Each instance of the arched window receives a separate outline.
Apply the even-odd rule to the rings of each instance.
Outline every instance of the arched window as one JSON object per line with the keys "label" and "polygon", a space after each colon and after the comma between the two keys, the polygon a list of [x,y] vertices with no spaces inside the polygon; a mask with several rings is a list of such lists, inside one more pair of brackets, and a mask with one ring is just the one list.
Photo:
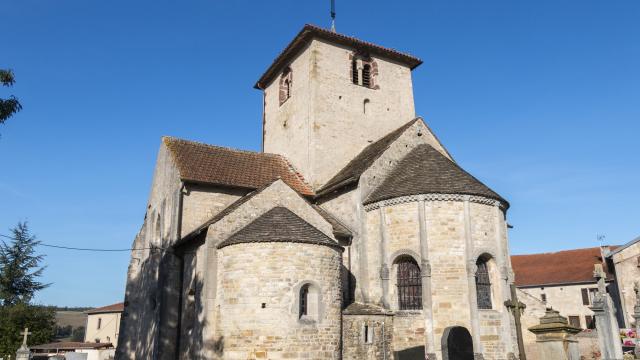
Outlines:
{"label": "arched window", "polygon": [[483,257],[479,257],[476,263],[477,267],[476,278],[476,283],[477,301],[478,309],[492,309],[491,292],[491,284],[488,265],[488,259]]}
{"label": "arched window", "polygon": [[287,101],[291,96],[292,78],[292,70],[288,67],[284,69],[282,74],[280,78],[279,99],[280,105]]}
{"label": "arched window", "polygon": [[365,87],[371,87],[371,65],[369,64],[364,64],[362,72],[362,85]]}
{"label": "arched window", "polygon": [[357,59],[354,58],[352,61],[351,67],[352,77],[352,83],[358,85],[359,83],[359,79],[358,72]]}
{"label": "arched window", "polygon": [[301,287],[300,291],[299,310],[299,318],[301,318],[308,315],[309,311],[308,306],[309,308],[309,284],[306,284]]}
{"label": "arched window", "polygon": [[397,280],[398,300],[399,310],[418,310],[422,309],[422,291],[420,270],[415,260],[409,256],[403,256],[396,261],[397,265]]}
{"label": "arched window", "polygon": [[320,288],[314,282],[307,282],[300,287],[298,295],[298,319],[304,323],[315,322],[319,321],[320,317],[320,307],[321,295]]}
{"label": "arched window", "polygon": [[367,114],[367,109],[369,105],[370,101],[369,99],[364,99],[363,104],[363,113],[366,114]]}

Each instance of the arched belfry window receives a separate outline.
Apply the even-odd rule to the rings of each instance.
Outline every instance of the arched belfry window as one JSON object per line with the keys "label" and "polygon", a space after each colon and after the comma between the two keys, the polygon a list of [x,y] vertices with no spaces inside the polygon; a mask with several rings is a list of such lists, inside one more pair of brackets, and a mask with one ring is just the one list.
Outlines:
{"label": "arched belfry window", "polygon": [[284,103],[291,97],[292,79],[292,70],[288,67],[284,69],[282,74],[280,78],[279,97],[279,102],[281,106]]}
{"label": "arched belfry window", "polygon": [[478,309],[492,309],[491,290],[491,283],[488,264],[488,259],[484,257],[479,257],[476,263],[477,267],[476,278],[476,283],[477,301]]}
{"label": "arched belfry window", "polygon": [[422,290],[420,269],[416,261],[411,256],[402,256],[396,261],[397,267],[397,279],[398,305],[400,310],[418,310],[422,309]]}
{"label": "arched belfry window", "polygon": [[359,83],[359,74],[357,60],[358,59],[354,58],[351,63],[351,67],[352,83],[358,85]]}
{"label": "arched belfry window", "polygon": [[365,87],[371,87],[371,65],[369,64],[365,64],[363,65],[362,76],[362,85]]}

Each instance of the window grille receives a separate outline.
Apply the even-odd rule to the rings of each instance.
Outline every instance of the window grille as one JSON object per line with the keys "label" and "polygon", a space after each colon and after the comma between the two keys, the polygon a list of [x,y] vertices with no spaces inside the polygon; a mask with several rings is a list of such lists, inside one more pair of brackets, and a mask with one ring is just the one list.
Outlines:
{"label": "window grille", "polygon": [[371,67],[369,64],[365,64],[363,67],[362,74],[362,85],[365,87],[371,87]]}
{"label": "window grille", "polygon": [[492,309],[491,294],[491,285],[489,273],[487,263],[487,261],[481,259],[477,261],[476,285],[477,299],[478,309]]}
{"label": "window grille", "polygon": [[353,84],[359,84],[359,78],[358,73],[357,60],[353,58],[351,66],[352,67],[351,72],[352,70],[352,80]]}
{"label": "window grille", "polygon": [[398,263],[397,272],[398,301],[400,310],[418,310],[422,309],[422,291],[420,270],[416,262],[411,257],[401,258]]}

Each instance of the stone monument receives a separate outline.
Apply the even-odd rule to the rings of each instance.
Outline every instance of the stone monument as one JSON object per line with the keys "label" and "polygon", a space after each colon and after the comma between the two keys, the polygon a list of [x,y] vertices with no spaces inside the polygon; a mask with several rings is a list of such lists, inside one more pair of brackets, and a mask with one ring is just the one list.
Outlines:
{"label": "stone monument", "polygon": [[23,337],[23,342],[19,349],[17,351],[16,356],[16,360],[27,360],[31,358],[29,349],[27,346],[27,341],[28,335],[31,335],[31,332],[28,331],[28,328],[25,328],[23,332],[19,333],[24,336]]}
{"label": "stone monument", "polygon": [[594,276],[598,282],[598,290],[594,297],[591,308],[594,313],[601,355],[601,360],[614,360],[623,359],[622,347],[619,336],[620,331],[618,326],[612,301],[606,290],[606,275],[601,264],[595,264]]}
{"label": "stone monument", "polygon": [[528,329],[536,335],[536,341],[540,349],[541,359],[567,360],[579,360],[580,358],[577,339],[573,336],[581,331],[581,329],[569,325],[567,319],[551,308],[547,308],[544,316],[540,320],[540,324]]}

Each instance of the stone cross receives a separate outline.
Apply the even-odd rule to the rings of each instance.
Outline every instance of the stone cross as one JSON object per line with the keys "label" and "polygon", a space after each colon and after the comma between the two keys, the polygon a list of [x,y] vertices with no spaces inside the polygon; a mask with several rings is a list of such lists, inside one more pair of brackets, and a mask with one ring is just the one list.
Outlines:
{"label": "stone cross", "polygon": [[518,345],[520,356],[520,360],[526,360],[526,356],[524,348],[523,338],[521,326],[521,317],[522,313],[526,307],[526,305],[518,301],[517,297],[515,284],[511,283],[510,286],[511,296],[511,300],[504,301],[504,304],[513,314],[515,322]]}
{"label": "stone cross", "polygon": [[27,339],[30,334],[31,336],[31,332],[28,331],[28,328],[25,328],[23,332],[19,333],[24,336],[23,337],[23,342],[21,346],[17,351],[16,356],[16,360],[26,360],[30,359],[30,351],[28,347],[27,346]]}
{"label": "stone cross", "polygon": [[27,346],[27,337],[32,334],[32,333],[28,331],[28,327],[26,328],[25,328],[23,332],[19,333],[22,335],[23,335],[23,341],[22,346],[25,347]]}

